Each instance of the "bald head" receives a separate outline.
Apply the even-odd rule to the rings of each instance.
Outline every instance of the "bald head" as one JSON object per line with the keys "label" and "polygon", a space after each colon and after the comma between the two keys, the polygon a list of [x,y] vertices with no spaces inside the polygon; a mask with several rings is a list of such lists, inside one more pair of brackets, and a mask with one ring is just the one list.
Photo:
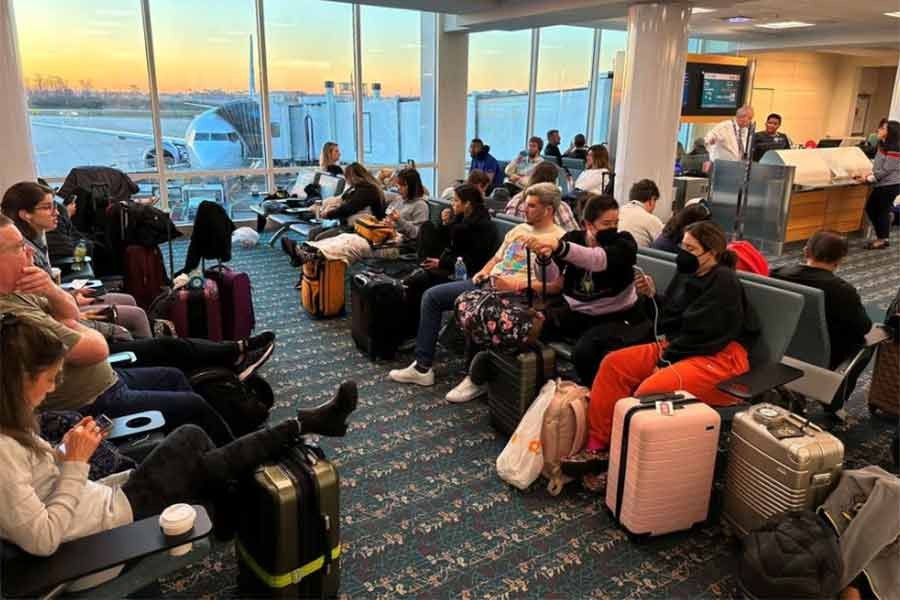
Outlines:
{"label": "bald head", "polygon": [[747,127],[753,119],[754,113],[753,109],[750,105],[746,105],[739,108],[736,112],[736,121],[740,127]]}

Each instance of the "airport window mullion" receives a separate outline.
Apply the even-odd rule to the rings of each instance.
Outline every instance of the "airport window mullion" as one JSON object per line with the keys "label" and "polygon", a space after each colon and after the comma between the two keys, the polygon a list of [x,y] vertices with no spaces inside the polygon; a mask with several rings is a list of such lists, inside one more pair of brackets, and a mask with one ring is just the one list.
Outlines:
{"label": "airport window mullion", "polygon": [[160,179],[160,205],[163,210],[168,210],[169,206],[167,186],[165,185],[166,177],[166,166],[163,148],[158,83],[156,71],[155,53],[152,35],[152,27],[149,0],[141,0],[141,9],[143,28],[146,59],[148,74],[148,83],[150,98],[152,127],[154,140],[156,172]]}
{"label": "airport window mullion", "polygon": [[596,28],[594,31],[593,50],[591,66],[591,72],[588,90],[588,106],[586,136],[586,140],[594,140],[593,136],[596,125],[596,110],[598,87],[598,80],[602,43],[602,29]]}
{"label": "airport window mullion", "polygon": [[538,65],[540,42],[540,29],[535,27],[532,31],[530,60],[529,81],[527,107],[527,112],[526,135],[522,146],[527,148],[527,140],[531,136],[534,129],[536,109],[536,94],[538,71]]}
{"label": "airport window mullion", "polygon": [[272,135],[272,124],[270,114],[268,78],[268,63],[266,57],[266,40],[265,31],[264,0],[256,0],[257,49],[259,69],[260,117],[262,121],[261,126],[265,151],[265,166],[266,186],[268,191],[274,191],[275,187],[274,174],[272,170],[274,166]]}

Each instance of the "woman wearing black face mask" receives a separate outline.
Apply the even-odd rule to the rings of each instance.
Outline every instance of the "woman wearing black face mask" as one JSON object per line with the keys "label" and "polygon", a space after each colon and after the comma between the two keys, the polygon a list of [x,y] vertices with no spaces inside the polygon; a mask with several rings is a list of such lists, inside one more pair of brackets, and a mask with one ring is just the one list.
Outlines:
{"label": "woman wearing black face mask", "polygon": [[628,347],[608,354],[602,362],[592,385],[589,413],[589,436],[587,450],[563,462],[563,472],[587,475],[583,481],[589,489],[597,489],[602,481],[591,474],[605,470],[615,403],[622,398],[684,389],[709,405],[729,405],[737,402],[734,398],[715,389],[719,382],[746,372],[749,368],[747,351],[759,330],[758,320],[748,303],[734,269],[736,256],[726,249],[726,238],[721,228],[712,222],[704,221],[687,226],[676,261],[678,271],[663,295],[658,295],[652,278],[641,275],[636,276],[637,293],[655,298],[659,308],[658,331],[666,340]]}
{"label": "woman wearing black face mask", "polygon": [[639,306],[633,278],[633,268],[636,262],[637,245],[630,233],[617,231],[618,221],[618,204],[611,195],[592,195],[586,200],[583,212],[583,229],[568,232],[559,241],[529,244],[534,252],[552,256],[563,274],[563,302],[549,309],[543,332],[544,339],[564,339],[577,340],[573,350],[573,362],[583,385],[591,385],[600,362],[607,353],[622,347],[650,340],[652,327]]}

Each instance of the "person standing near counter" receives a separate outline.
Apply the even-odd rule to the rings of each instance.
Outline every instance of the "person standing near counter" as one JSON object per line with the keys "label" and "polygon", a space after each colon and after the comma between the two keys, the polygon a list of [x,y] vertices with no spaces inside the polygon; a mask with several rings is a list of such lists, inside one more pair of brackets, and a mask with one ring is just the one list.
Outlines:
{"label": "person standing near counter", "polygon": [[873,164],[873,173],[866,179],[874,185],[865,206],[866,213],[875,230],[876,238],[865,245],[865,249],[883,249],[889,246],[891,215],[892,207],[895,199],[900,193],[900,122],[891,120],[878,128],[878,148]]}
{"label": "person standing near counter", "polygon": [[791,141],[787,135],[778,131],[782,122],[782,116],[776,113],[772,113],[767,116],[764,131],[756,132],[753,136],[754,160],[759,160],[766,151],[773,150],[786,150],[791,148]]}
{"label": "person standing near counter", "polygon": [[749,106],[743,106],[737,110],[734,118],[718,123],[704,138],[712,164],[717,160],[728,160],[735,161],[747,159],[751,139],[750,132],[750,127],[754,114],[753,108]]}

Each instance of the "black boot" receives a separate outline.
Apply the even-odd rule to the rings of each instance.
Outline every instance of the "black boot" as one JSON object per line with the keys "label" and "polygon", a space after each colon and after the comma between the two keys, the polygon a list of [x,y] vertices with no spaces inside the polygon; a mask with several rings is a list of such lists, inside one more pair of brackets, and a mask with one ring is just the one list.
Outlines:
{"label": "black boot", "polygon": [[354,381],[344,381],[338,388],[333,398],[317,407],[309,409],[298,409],[296,418],[300,420],[301,434],[316,434],[334,437],[341,437],[345,435],[347,428],[347,419],[357,406],[358,397],[357,386]]}

